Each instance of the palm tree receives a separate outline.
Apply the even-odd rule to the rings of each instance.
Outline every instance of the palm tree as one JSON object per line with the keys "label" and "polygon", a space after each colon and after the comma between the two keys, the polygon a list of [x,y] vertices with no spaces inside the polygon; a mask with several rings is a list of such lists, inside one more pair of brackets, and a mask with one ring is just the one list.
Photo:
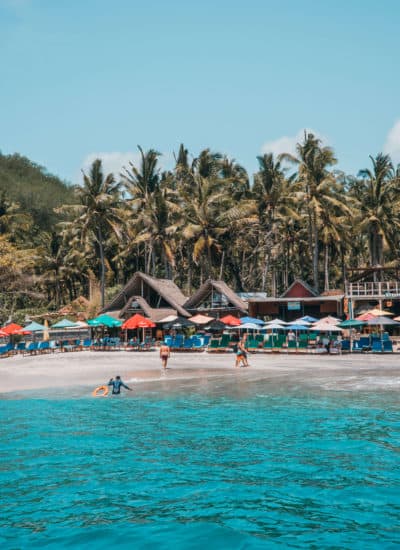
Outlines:
{"label": "palm tree", "polygon": [[[174,175],[170,172],[160,172],[158,165],[158,159],[161,154],[152,149],[146,152],[139,148],[142,159],[138,168],[131,162],[129,170],[125,169],[122,177],[129,196],[128,202],[131,214],[130,225],[131,233],[135,235],[131,240],[130,247],[144,244],[148,248],[147,261],[145,257],[145,272],[155,274],[157,270],[156,261],[157,257],[162,259],[164,266],[164,273],[168,279],[171,275],[171,271],[175,266],[175,261],[171,235],[176,229],[171,226],[178,210]],[[181,145],[180,158],[184,159],[186,152]]]}
{"label": "palm tree", "polygon": [[302,201],[307,215],[308,227],[309,248],[312,261],[313,284],[315,289],[319,289],[319,250],[320,242],[319,237],[320,215],[324,207],[338,204],[338,198],[332,194],[332,187],[335,183],[334,175],[327,169],[337,163],[333,150],[329,147],[323,147],[321,141],[311,133],[304,132],[304,141],[296,145],[297,158],[290,155],[282,155],[281,159],[287,159],[298,165],[297,178],[299,191],[297,197]]}
{"label": "palm tree", "polygon": [[78,204],[61,207],[56,211],[68,213],[73,216],[72,220],[63,226],[68,229],[72,229],[80,235],[80,242],[95,243],[98,248],[100,259],[100,272],[101,304],[104,308],[105,300],[105,286],[106,260],[104,250],[105,243],[110,232],[115,234],[120,240],[122,236],[121,219],[121,207],[120,184],[116,182],[113,174],[104,175],[102,168],[102,163],[100,159],[96,159],[92,164],[88,174],[83,171],[83,185],[75,188],[78,200]]}
{"label": "palm tree", "polygon": [[367,232],[371,265],[374,266],[383,264],[384,245],[388,243],[390,247],[399,240],[395,237],[400,227],[400,221],[398,216],[400,181],[400,174],[399,169],[395,170],[389,155],[379,153],[374,159],[371,155],[372,169],[364,169],[359,172],[360,181],[358,189],[352,189],[358,193],[360,208],[360,230]]}
{"label": "palm tree", "polygon": [[[252,193],[256,203],[262,241],[265,247],[264,258],[264,267],[262,275],[262,290],[265,290],[267,274],[270,268],[271,257],[274,250],[277,251],[276,246],[282,233],[282,225],[289,219],[295,220],[299,218],[295,208],[292,188],[290,180],[286,179],[282,165],[280,160],[275,160],[273,153],[267,153],[262,156],[258,156],[259,170],[255,175]],[[275,287],[274,277],[272,277],[272,287]]]}

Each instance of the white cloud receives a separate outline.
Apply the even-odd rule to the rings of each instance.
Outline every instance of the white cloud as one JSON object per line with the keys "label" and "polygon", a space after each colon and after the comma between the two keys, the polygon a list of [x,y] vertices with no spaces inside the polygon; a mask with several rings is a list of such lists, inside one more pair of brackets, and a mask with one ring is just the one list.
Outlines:
{"label": "white cloud", "polygon": [[129,162],[132,162],[136,165],[140,160],[140,152],[94,152],[86,156],[82,163],[81,170],[88,171],[92,163],[97,159],[102,159],[103,168],[104,174],[113,173],[117,179],[124,166],[125,167],[129,168]]}
{"label": "white cloud", "polygon": [[304,132],[310,132],[323,141],[324,145],[328,141],[326,137],[314,130],[308,128],[299,130],[294,136],[283,136],[274,140],[269,141],[263,144],[261,148],[262,153],[274,153],[274,155],[278,155],[284,153],[288,153],[294,155],[296,152],[296,144],[302,141],[304,137]]}
{"label": "white cloud", "polygon": [[[129,169],[131,161],[135,166],[139,166],[141,159],[140,151],[134,152],[121,152],[116,151],[112,152],[94,152],[87,155],[82,161],[80,169],[86,172],[88,172],[92,163],[97,159],[102,159],[103,170],[104,174],[113,173],[116,179],[118,179],[124,167]],[[162,153],[158,161],[158,165],[161,171],[171,169],[174,165],[174,156],[170,153]],[[78,183],[82,181],[82,174],[81,171],[75,176],[74,183]]]}
{"label": "white cloud", "polygon": [[389,154],[395,163],[400,162],[400,120],[397,120],[387,135],[383,150],[385,154]]}

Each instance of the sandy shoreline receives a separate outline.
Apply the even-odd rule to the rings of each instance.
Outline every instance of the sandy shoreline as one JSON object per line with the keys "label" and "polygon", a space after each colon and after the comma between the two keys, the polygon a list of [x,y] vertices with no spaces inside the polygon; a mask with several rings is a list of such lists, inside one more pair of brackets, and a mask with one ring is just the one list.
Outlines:
{"label": "sandy shoreline", "polygon": [[95,352],[86,351],[60,354],[53,354],[30,357],[16,356],[0,361],[0,393],[56,388],[93,387],[106,383],[109,378],[118,374],[126,381],[132,383],[139,392],[141,383],[155,383],[168,381],[173,385],[175,381],[199,381],[217,377],[254,381],[263,379],[284,384],[299,384],[331,390],[400,389],[400,356],[394,355],[381,356],[373,355],[314,356],[300,355],[274,355],[258,354],[250,355],[250,369],[234,368],[234,354],[182,353],[173,354],[170,360],[169,369],[164,373],[160,367],[160,360],[157,352]]}

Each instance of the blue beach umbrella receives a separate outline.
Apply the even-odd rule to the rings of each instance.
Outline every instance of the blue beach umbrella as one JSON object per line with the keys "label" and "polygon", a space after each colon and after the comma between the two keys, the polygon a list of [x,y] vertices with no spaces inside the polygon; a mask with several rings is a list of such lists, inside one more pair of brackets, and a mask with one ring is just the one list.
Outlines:
{"label": "blue beach umbrella", "polygon": [[314,323],[318,321],[318,319],[311,316],[304,316],[300,318],[300,321],[304,321],[310,323]]}
{"label": "blue beach umbrella", "polygon": [[51,329],[56,329],[73,328],[78,327],[80,326],[71,321],[66,318],[63,319],[51,326]]}
{"label": "blue beach umbrella", "polygon": [[245,324],[246,323],[250,323],[258,325],[264,325],[264,321],[261,320],[256,318],[250,317],[246,316],[248,317],[244,317],[240,318],[241,323]]}
{"label": "blue beach umbrella", "polygon": [[33,321],[31,323],[24,327],[24,330],[31,332],[42,332],[46,330],[46,328],[45,326]]}
{"label": "blue beach umbrella", "polygon": [[285,330],[291,330],[298,331],[305,330],[309,330],[309,327],[307,326],[296,323],[289,324],[289,325],[285,327],[281,327]]}

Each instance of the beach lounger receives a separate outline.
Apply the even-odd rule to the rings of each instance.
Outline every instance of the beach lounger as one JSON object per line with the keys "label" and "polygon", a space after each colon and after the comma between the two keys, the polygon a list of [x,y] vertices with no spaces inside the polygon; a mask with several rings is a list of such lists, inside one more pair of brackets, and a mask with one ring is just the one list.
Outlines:
{"label": "beach lounger", "polygon": [[26,343],[24,342],[20,342],[17,344],[16,351],[18,353],[24,353],[26,347]]}
{"label": "beach lounger", "polygon": [[25,354],[33,355],[37,354],[38,350],[38,342],[31,342],[26,346],[25,351],[24,355]]}
{"label": "beach lounger", "polygon": [[303,340],[299,340],[297,349],[298,353],[306,353],[309,351],[308,348],[308,339],[301,339]]}
{"label": "beach lounger", "polygon": [[264,342],[263,347],[263,351],[266,352],[272,352],[273,345],[273,341],[272,338],[270,338]]}
{"label": "beach lounger", "polygon": [[41,354],[48,353],[50,352],[50,345],[48,341],[43,341],[38,343],[37,351]]}
{"label": "beach lounger", "polygon": [[251,351],[255,352],[259,347],[259,343],[256,339],[252,338],[248,338],[246,341],[246,348],[250,351]]}
{"label": "beach lounger", "polygon": [[383,340],[383,353],[393,353],[393,347],[392,343],[390,339],[386,340]]}
{"label": "beach lounger", "polygon": [[217,339],[211,339],[208,346],[207,351],[210,352],[215,352],[219,350],[219,340]]}
{"label": "beach lounger", "polygon": [[84,339],[82,343],[82,348],[83,350],[87,349],[91,349],[92,345],[92,340],[90,339]]}
{"label": "beach lounger", "polygon": [[383,346],[381,340],[375,340],[372,342],[372,346],[371,351],[374,353],[382,353],[383,351]]}
{"label": "beach lounger", "polygon": [[294,340],[289,340],[288,342],[287,349],[289,353],[296,353],[298,348],[298,345],[296,341]]}
{"label": "beach lounger", "polygon": [[341,350],[346,352],[350,351],[350,340],[343,340],[341,343]]}

